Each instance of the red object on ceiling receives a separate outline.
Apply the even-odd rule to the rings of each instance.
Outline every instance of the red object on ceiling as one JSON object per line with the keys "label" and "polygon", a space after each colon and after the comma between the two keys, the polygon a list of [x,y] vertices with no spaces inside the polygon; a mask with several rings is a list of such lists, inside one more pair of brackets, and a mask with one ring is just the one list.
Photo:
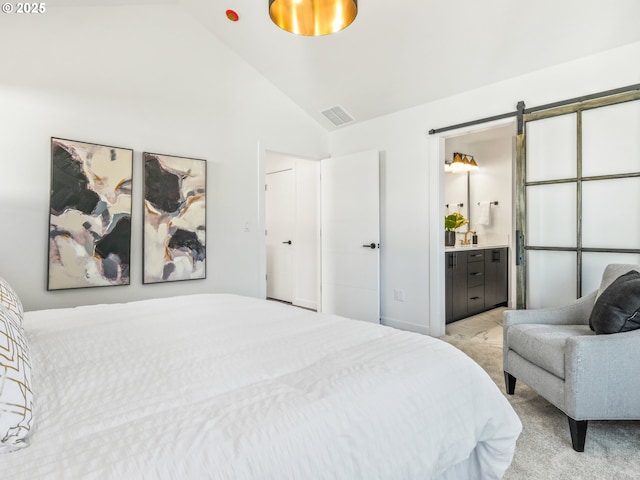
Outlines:
{"label": "red object on ceiling", "polygon": [[230,9],[226,10],[226,15],[229,20],[235,22],[239,20],[239,15],[233,10]]}

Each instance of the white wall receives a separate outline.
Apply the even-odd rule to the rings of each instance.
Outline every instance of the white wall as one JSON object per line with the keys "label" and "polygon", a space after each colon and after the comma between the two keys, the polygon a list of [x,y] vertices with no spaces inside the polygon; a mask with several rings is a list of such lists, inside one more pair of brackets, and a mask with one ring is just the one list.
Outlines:
{"label": "white wall", "polygon": [[[446,172],[444,176],[444,192],[445,216],[454,213],[461,213],[465,218],[469,219],[468,208],[468,181],[466,173],[458,173]],[[459,230],[464,232],[467,228],[467,227],[466,225]]]}
{"label": "white wall", "polygon": [[[512,196],[512,137],[472,144],[473,151],[477,152],[478,159],[482,158],[482,168],[470,173],[470,209],[471,229],[477,232],[480,244],[498,244],[509,243],[512,226],[513,201]],[[477,223],[480,216],[480,202],[495,202],[499,205],[490,205],[490,212],[491,218],[488,225],[481,225]]]}
{"label": "white wall", "polygon": [[[188,293],[226,291],[259,296],[265,280],[259,278],[261,256],[260,203],[260,145],[313,158],[328,156],[328,135],[320,126],[177,6],[129,6],[125,7],[49,8],[45,16],[0,15],[0,43],[8,47],[3,50],[0,78],[0,225],[0,274],[16,288],[27,310],[95,303],[104,303]],[[51,136],[134,149],[131,286],[46,292],[48,212]],[[207,280],[203,280],[142,286],[142,179],[141,152],[145,151],[208,159],[207,258]]]}
{"label": "white wall", "polygon": [[[524,100],[528,106],[535,106],[587,94],[598,92],[640,82],[640,42],[621,48],[515,78],[363,123],[339,129],[330,134],[331,155],[339,155],[373,148],[382,151],[381,186],[382,219],[381,246],[381,311],[383,323],[426,333],[430,332],[430,315],[431,303],[441,298],[429,299],[431,284],[429,273],[436,265],[430,265],[430,228],[441,229],[441,214],[430,218],[430,190],[442,189],[442,179],[429,177],[429,163],[434,161],[438,168],[444,160],[444,154],[438,159],[439,150],[429,148],[428,130],[516,110],[517,101]],[[405,302],[393,301],[393,291],[397,287],[405,290]],[[434,238],[439,238],[443,248],[443,236],[436,230]],[[444,205],[435,209],[444,213]],[[444,323],[444,318],[435,321]]]}

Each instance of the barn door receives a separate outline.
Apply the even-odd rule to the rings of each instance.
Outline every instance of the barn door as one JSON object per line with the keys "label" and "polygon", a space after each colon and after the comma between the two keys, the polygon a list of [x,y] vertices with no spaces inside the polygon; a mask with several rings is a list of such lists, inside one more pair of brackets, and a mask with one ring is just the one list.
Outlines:
{"label": "barn door", "polygon": [[516,180],[517,198],[516,230],[517,240],[517,308],[536,308],[564,304],[598,288],[604,267],[610,263],[640,263],[640,144],[640,92],[632,91],[524,114],[522,127],[518,136]]}

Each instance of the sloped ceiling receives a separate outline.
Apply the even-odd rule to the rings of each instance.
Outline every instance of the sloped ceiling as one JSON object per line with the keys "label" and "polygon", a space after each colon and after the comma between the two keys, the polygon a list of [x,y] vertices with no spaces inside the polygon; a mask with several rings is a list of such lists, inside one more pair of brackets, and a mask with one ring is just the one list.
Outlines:
{"label": "sloped ceiling", "polygon": [[[306,37],[290,34],[273,25],[268,16],[268,0],[50,0],[47,4],[73,6],[92,6],[146,4],[174,4],[182,8],[275,85],[328,130],[336,128],[319,112],[338,105],[359,122],[496,82],[635,42],[640,41],[640,0],[392,0],[359,0],[359,14],[354,23],[342,32],[322,37]],[[231,7],[240,17],[238,22],[230,22],[224,13]]]}

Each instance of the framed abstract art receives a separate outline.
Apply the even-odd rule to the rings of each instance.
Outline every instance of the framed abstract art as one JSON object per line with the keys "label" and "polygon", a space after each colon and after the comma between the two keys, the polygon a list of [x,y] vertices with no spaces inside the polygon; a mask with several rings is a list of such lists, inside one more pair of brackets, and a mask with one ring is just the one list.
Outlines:
{"label": "framed abstract art", "polygon": [[49,230],[48,290],[120,285],[128,285],[130,281],[131,208],[131,191],[133,151],[129,149],[51,137],[51,174]]}
{"label": "framed abstract art", "polygon": [[144,152],[143,156],[144,170],[144,231],[143,280],[145,284],[206,278],[206,161],[203,160]]}

